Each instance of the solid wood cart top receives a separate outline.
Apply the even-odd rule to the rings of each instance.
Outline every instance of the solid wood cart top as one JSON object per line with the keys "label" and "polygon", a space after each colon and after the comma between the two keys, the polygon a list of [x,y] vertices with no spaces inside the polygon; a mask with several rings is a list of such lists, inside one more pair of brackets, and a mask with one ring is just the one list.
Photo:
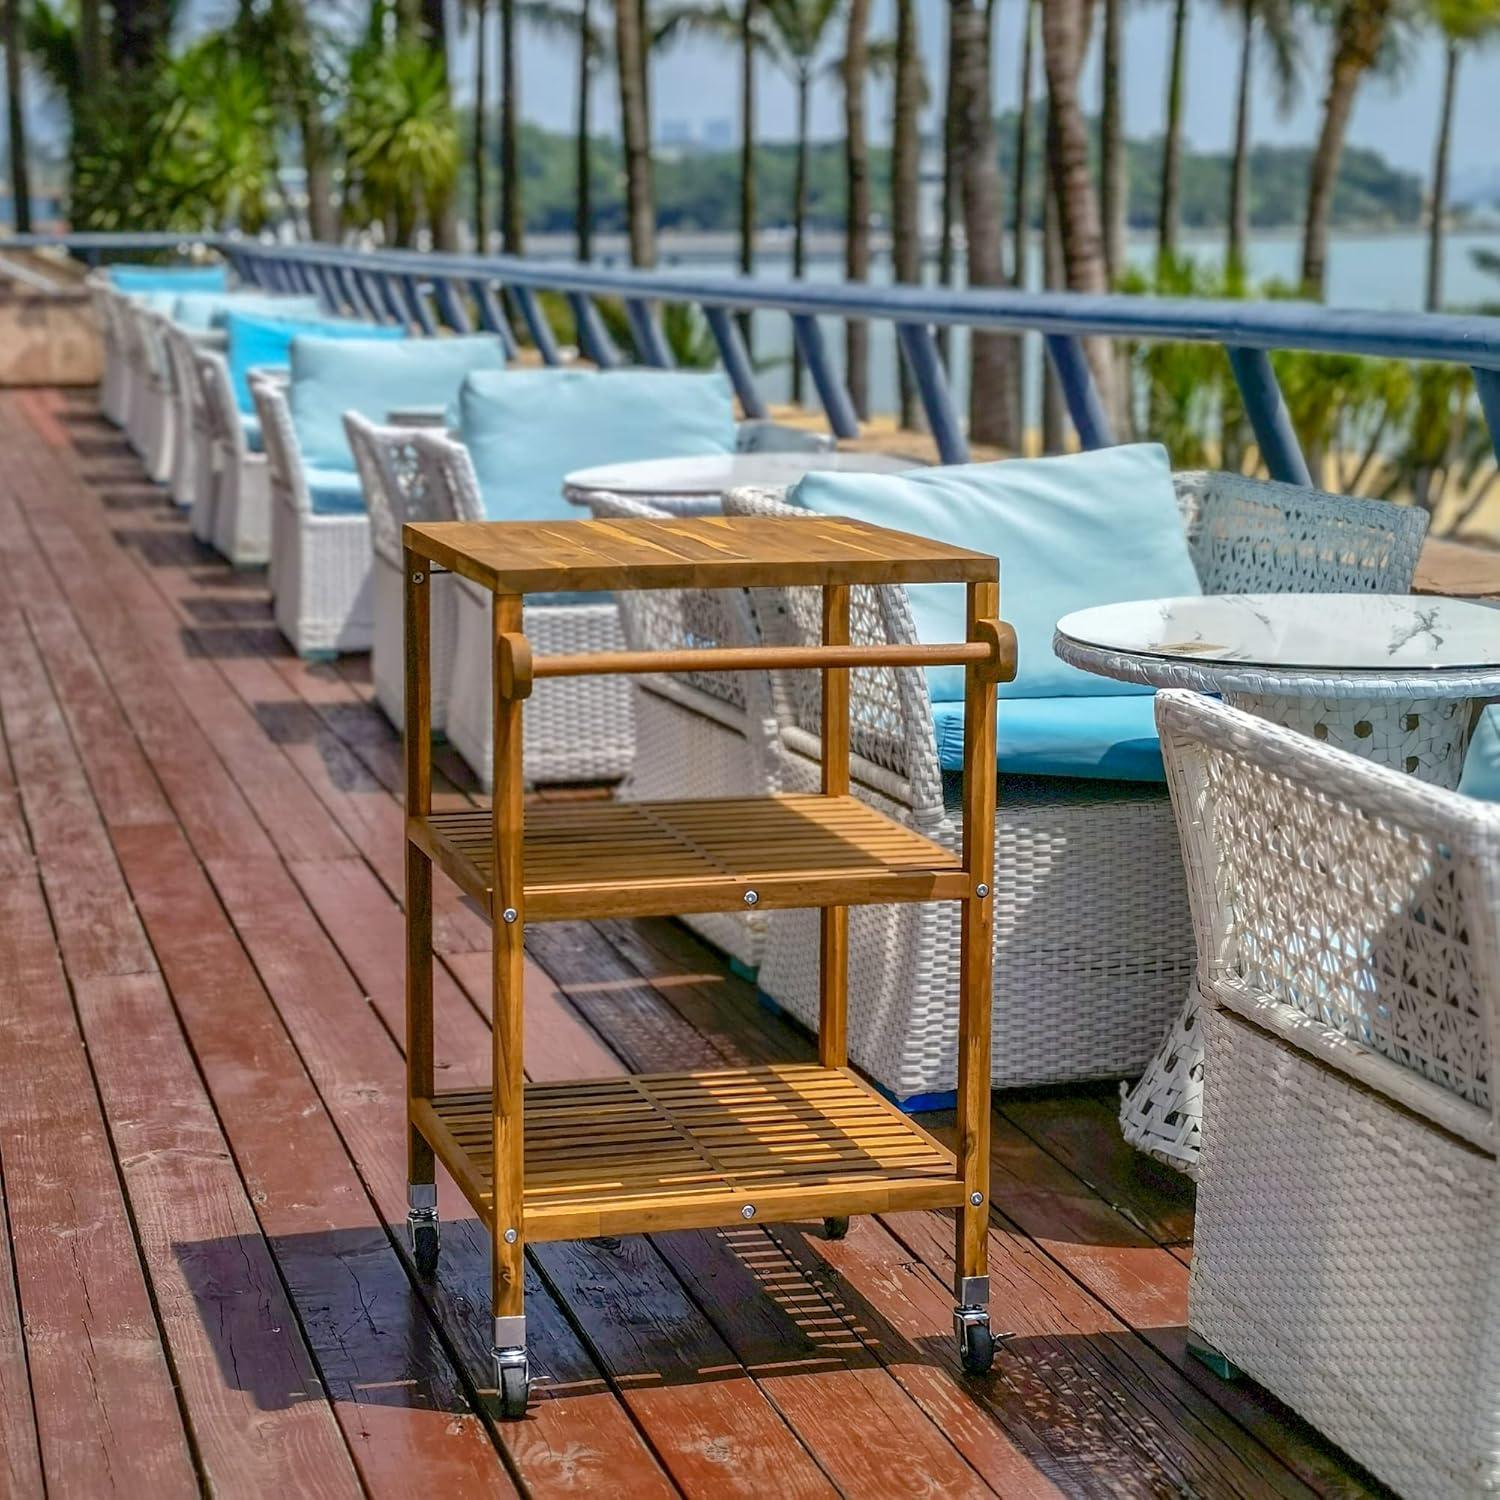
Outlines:
{"label": "solid wood cart top", "polygon": [[513,594],[633,589],[876,584],[994,580],[998,574],[995,557],[844,517],[810,517],[793,526],[771,517],[698,516],[668,519],[585,520],[561,522],[446,522],[406,524],[403,542],[409,550],[494,592]]}

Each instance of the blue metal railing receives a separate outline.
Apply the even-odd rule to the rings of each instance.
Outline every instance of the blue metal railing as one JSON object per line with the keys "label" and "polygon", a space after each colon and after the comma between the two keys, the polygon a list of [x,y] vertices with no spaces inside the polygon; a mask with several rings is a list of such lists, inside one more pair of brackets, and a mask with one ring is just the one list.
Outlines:
{"label": "blue metal railing", "polygon": [[780,312],[790,317],[794,340],[833,433],[850,438],[859,431],[853,403],[827,344],[819,318],[892,322],[939,453],[946,462],[964,462],[969,452],[934,334],[944,328],[1041,333],[1081,444],[1092,449],[1115,441],[1081,341],[1092,337],[1208,343],[1224,346],[1261,454],[1272,477],[1306,486],[1310,474],[1268,355],[1274,349],[1325,352],[1460,364],[1472,369],[1482,410],[1500,460],[1500,317],[1346,310],[1288,301],[1254,303],[1110,295],[763,280],[675,271],[638,271],[519,258],[260,242],[230,237],[82,234],[15,236],[0,245],[65,244],[83,256],[201,245],[219,250],[248,283],[318,295],[331,310],[414,324],[430,335],[442,328],[471,332],[470,298],[480,326],[516,345],[510,312],[517,314],[544,363],[557,364],[562,356],[537,296],[544,291],[563,295],[571,306],[582,353],[605,368],[623,360],[595,305],[599,297],[621,301],[638,357],[653,366],[669,367],[673,359],[654,310],[661,303],[689,304],[702,309],[723,365],[748,415],[762,416],[767,408],[733,313]]}

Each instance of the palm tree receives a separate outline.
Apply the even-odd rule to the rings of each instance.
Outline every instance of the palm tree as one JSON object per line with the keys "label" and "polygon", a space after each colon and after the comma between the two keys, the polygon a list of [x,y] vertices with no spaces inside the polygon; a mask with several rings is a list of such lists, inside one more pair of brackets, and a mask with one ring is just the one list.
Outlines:
{"label": "palm tree", "polygon": [[1280,110],[1288,109],[1297,89],[1299,57],[1293,23],[1293,0],[1228,0],[1228,9],[1238,13],[1241,29],[1234,137],[1230,184],[1226,265],[1232,284],[1243,278],[1249,228],[1248,179],[1251,97],[1257,39],[1262,43],[1274,75]]}
{"label": "palm tree", "polygon": [[21,0],[4,0],[3,43],[5,51],[8,117],[8,135],[14,230],[19,233],[29,233],[32,226],[27,144],[24,117],[23,72],[24,49],[22,37]]}
{"label": "palm tree", "polygon": [[[757,26],[758,13],[755,0],[742,0],[739,25],[740,59],[740,169],[739,264],[742,275],[753,274],[756,224],[755,159],[755,60],[762,43]],[[750,318],[747,312],[744,321],[744,332],[748,343]]]}
{"label": "palm tree", "polygon": [[[1078,97],[1078,77],[1086,48],[1090,0],[1046,0],[1042,7],[1042,38],[1049,94],[1048,156],[1051,191],[1055,200],[1063,276],[1068,289],[1096,293],[1107,290],[1102,231],[1090,170],[1088,129]],[[1119,416],[1115,370],[1106,343],[1091,339],[1087,347],[1094,378],[1106,411]]]}
{"label": "palm tree", "polygon": [[1443,39],[1445,60],[1443,85],[1435,150],[1430,215],[1425,307],[1430,311],[1440,311],[1443,303],[1443,258],[1449,170],[1450,139],[1461,49],[1470,49],[1500,32],[1500,0],[1432,0],[1433,19]]}
{"label": "palm tree", "polygon": [[1101,64],[1100,153],[1100,195],[1106,269],[1110,284],[1114,286],[1124,269],[1125,226],[1128,198],[1128,163],[1123,130],[1123,15],[1125,0],[1103,0],[1103,40]]}
{"label": "palm tree", "polygon": [[506,254],[519,255],[524,253],[524,212],[519,153],[519,92],[516,0],[499,0],[501,55],[501,108],[500,131],[501,203],[501,247]]}
{"label": "palm tree", "polygon": [[1180,199],[1183,103],[1188,11],[1188,0],[1174,0],[1171,47],[1169,64],[1162,174],[1158,221],[1158,258],[1165,263],[1174,260],[1177,254]]}
{"label": "palm tree", "polygon": [[[796,121],[797,141],[793,196],[793,276],[800,279],[805,274],[811,85],[840,0],[763,0],[773,50],[793,81],[796,92]],[[801,400],[801,361],[793,361],[793,402]]]}
{"label": "palm tree", "polygon": [[[916,0],[896,0],[896,32],[894,43],[895,89],[890,195],[894,279],[901,284],[919,284],[922,278],[922,255],[920,213],[920,115],[925,99],[925,81],[922,66]],[[911,427],[917,423],[917,397],[904,362],[898,364],[902,426]]]}
{"label": "palm tree", "polygon": [[1016,286],[1025,288],[1027,279],[1030,194],[1030,138],[1035,68],[1034,53],[1038,0],[1022,0],[1024,7],[1021,72],[1019,91],[1019,109],[1016,129],[1013,204],[1013,275]]}
{"label": "palm tree", "polygon": [[[974,0],[950,0],[949,16],[953,73],[948,86],[957,93],[957,176],[961,189],[967,249],[967,271],[970,287],[1005,285],[1000,174],[992,105],[990,58],[992,11]],[[971,340],[970,434],[975,441],[1017,449],[1019,406],[1017,395],[1015,339],[1008,335],[975,332]]]}
{"label": "palm tree", "polygon": [[[844,88],[846,192],[845,273],[850,282],[866,281],[869,269],[871,204],[865,94],[869,68],[869,0],[849,0],[841,70]],[[846,322],[846,385],[856,411],[862,418],[868,414],[868,327],[863,321],[851,319]],[[895,110],[899,122],[900,104]]]}
{"label": "palm tree", "polygon": [[483,255],[487,244],[488,217],[486,195],[486,176],[488,149],[487,109],[488,105],[488,49],[487,0],[470,0],[473,31],[474,67],[471,137],[472,210],[476,251]]}
{"label": "palm tree", "polygon": [[1301,264],[1301,283],[1306,294],[1321,298],[1325,289],[1329,214],[1351,113],[1360,84],[1381,58],[1403,0],[1326,0],[1324,8],[1331,12],[1333,34],[1328,67],[1328,82],[1319,132],[1310,169]]}
{"label": "palm tree", "polygon": [[654,267],[656,257],[654,178],[645,77],[645,56],[647,41],[642,25],[642,14],[638,0],[614,0],[617,68],[626,181],[626,213],[632,263],[639,267]]}

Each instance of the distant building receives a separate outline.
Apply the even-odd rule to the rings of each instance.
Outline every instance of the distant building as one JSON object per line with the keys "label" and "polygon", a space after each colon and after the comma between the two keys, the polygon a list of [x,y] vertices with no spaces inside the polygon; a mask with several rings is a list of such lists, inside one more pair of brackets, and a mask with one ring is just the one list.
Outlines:
{"label": "distant building", "polygon": [[700,139],[703,145],[708,149],[722,150],[731,147],[735,141],[735,129],[729,117],[716,117],[703,122]]}
{"label": "distant building", "polygon": [[661,121],[657,131],[657,140],[659,144],[671,147],[685,147],[695,144],[695,134],[692,122],[678,118],[668,118]]}

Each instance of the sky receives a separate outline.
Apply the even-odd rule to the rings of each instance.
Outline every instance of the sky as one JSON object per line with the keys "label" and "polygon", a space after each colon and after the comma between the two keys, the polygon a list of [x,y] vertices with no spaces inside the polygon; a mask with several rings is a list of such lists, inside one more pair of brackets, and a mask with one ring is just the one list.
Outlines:
{"label": "sky", "polygon": [[[1377,149],[1395,165],[1429,176],[1442,70],[1441,47],[1426,38],[1396,85],[1378,77],[1367,81],[1356,106],[1349,139]],[[1229,145],[1238,31],[1223,7],[1199,2],[1191,7],[1186,112],[1186,136],[1199,149],[1224,149]],[[734,124],[738,78],[733,55],[701,42],[683,44],[656,64],[653,105],[660,129],[674,121],[698,135],[714,120]],[[1453,134],[1455,184],[1500,182],[1500,43],[1464,59]],[[1125,100],[1127,131],[1147,136],[1161,129],[1171,7],[1165,0],[1140,0],[1127,9]],[[570,129],[575,97],[573,54],[566,44],[529,31],[522,41],[522,106],[525,117],[554,129]],[[1255,138],[1266,142],[1311,143],[1323,90],[1323,49],[1319,28],[1308,26],[1307,71],[1296,106],[1279,119],[1268,87],[1256,98]],[[1020,29],[1026,0],[999,0],[994,72],[997,109],[1014,106],[1019,94]],[[758,91],[762,138],[789,138],[793,127],[793,96],[789,84],[765,65]],[[922,45],[934,94],[940,92],[945,0],[918,0]],[[841,132],[841,92],[831,83],[814,89],[813,134],[836,138]],[[599,129],[613,129],[617,91],[611,71],[596,83],[595,114]],[[472,47],[465,34],[455,44],[455,68],[464,80],[471,75]],[[892,28],[890,0],[875,0],[872,34],[888,34]],[[1097,71],[1091,66],[1084,80],[1085,99],[1097,98]],[[872,121],[882,124],[889,106],[872,93]]]}

